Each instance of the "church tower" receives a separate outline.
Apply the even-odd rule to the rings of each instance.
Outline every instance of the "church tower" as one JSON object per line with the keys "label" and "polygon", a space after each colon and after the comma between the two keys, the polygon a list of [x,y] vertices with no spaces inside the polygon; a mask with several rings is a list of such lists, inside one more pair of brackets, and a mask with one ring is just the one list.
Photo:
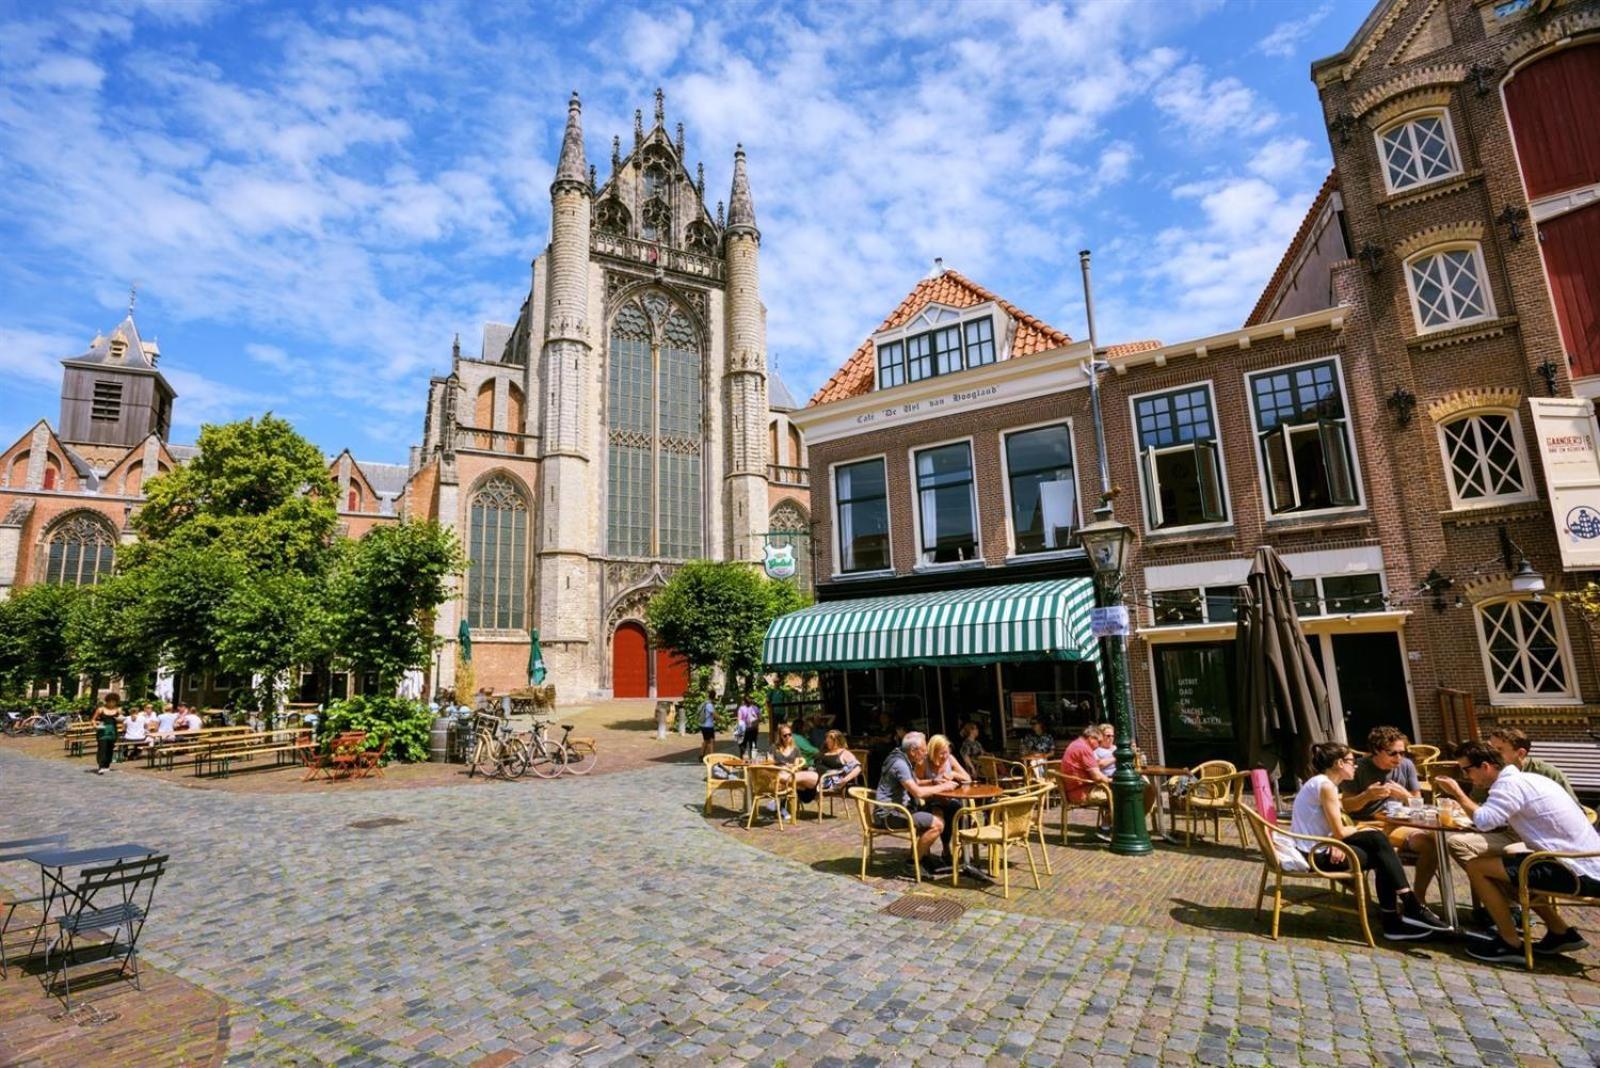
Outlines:
{"label": "church tower", "polygon": [[758,257],[760,240],[746,169],[746,159],[742,144],[736,147],[725,238],[728,352],[724,373],[724,402],[727,407],[729,426],[725,488],[727,515],[727,553],[730,560],[758,559],[757,535],[766,529],[768,490],[766,445],[767,397],[767,370],[765,336],[765,311],[760,298]]}

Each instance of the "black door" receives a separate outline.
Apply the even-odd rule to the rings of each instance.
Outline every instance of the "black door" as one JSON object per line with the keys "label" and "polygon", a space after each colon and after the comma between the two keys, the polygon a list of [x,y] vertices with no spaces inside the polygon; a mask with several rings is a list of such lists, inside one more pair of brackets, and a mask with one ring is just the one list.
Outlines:
{"label": "black door", "polygon": [[1349,743],[1356,749],[1367,749],[1366,737],[1373,727],[1385,725],[1397,727],[1410,737],[1413,727],[1405,669],[1398,635],[1393,633],[1333,634],[1331,640],[1341,708]]}
{"label": "black door", "polygon": [[1153,645],[1156,680],[1156,692],[1162,728],[1163,764],[1190,767],[1208,760],[1223,759],[1244,767],[1241,736],[1234,719],[1234,659],[1232,642]]}

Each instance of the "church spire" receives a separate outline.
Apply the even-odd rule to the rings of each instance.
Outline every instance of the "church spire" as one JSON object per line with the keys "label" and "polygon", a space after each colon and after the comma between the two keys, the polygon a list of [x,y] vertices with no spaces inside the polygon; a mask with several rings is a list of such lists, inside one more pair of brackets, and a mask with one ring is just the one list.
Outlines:
{"label": "church spire", "polygon": [[570,98],[568,116],[560,156],[555,178],[557,184],[564,182],[587,183],[587,167],[584,152],[581,118],[581,103],[578,94],[575,90]]}
{"label": "church spire", "polygon": [[756,221],[753,200],[749,188],[744,151],[741,143],[736,147],[732,183],[728,206],[727,225],[730,231],[740,229],[756,232]]}

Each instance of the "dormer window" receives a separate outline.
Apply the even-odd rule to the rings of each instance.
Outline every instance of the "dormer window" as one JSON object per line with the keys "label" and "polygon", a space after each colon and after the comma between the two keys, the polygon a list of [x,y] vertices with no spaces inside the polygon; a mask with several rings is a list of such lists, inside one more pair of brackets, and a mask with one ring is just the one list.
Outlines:
{"label": "dormer window", "polygon": [[881,335],[875,341],[878,371],[877,386],[880,390],[993,363],[998,355],[992,304],[963,311],[931,304],[906,325]]}
{"label": "dormer window", "polygon": [[127,343],[123,338],[113,338],[109,344],[109,349],[110,357],[114,360],[121,360],[126,353]]}

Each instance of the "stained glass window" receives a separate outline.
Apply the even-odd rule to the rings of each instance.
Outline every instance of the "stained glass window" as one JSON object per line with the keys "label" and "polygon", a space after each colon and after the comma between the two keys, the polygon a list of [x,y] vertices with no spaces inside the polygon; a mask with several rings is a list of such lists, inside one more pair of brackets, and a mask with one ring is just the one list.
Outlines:
{"label": "stained glass window", "polygon": [[83,512],[68,515],[51,527],[45,538],[44,583],[67,585],[94,585],[102,577],[111,574],[117,535],[109,522],[97,515]]}
{"label": "stained glass window", "polygon": [[506,476],[496,475],[484,482],[472,496],[469,512],[467,611],[469,625],[475,628],[509,630],[525,628],[526,545],[527,541],[527,502],[520,489]]}

